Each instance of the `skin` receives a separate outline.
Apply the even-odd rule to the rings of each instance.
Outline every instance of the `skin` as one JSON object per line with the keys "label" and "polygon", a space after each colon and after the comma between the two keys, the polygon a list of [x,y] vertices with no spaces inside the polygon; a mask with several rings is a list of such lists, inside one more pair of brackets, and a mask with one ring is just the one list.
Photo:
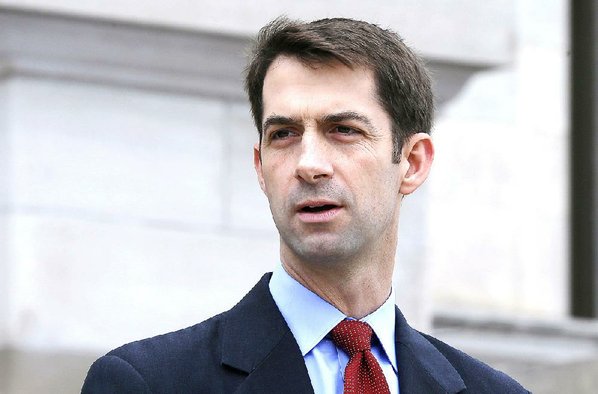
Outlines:
{"label": "skin", "polygon": [[[400,207],[403,196],[412,193],[427,178],[434,155],[432,142],[428,134],[419,133],[404,142],[399,163],[392,163],[391,119],[378,102],[373,75],[369,69],[355,67],[351,69],[337,62],[307,66],[293,57],[279,56],[269,68],[264,81],[263,140],[254,146],[254,163],[260,185],[268,199],[272,215],[280,235],[281,261],[286,271],[294,278],[347,315],[359,319],[376,310],[388,297],[391,291]],[[334,208],[320,213],[305,213],[302,207],[326,204]]]}

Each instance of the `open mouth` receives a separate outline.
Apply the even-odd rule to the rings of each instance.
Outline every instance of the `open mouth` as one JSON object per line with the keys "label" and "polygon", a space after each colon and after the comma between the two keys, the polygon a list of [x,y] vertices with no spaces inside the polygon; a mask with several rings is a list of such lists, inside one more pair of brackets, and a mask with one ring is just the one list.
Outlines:
{"label": "open mouth", "polygon": [[324,204],[326,205],[310,206],[306,206],[301,209],[302,212],[311,212],[309,213],[322,212],[327,211],[338,207],[336,205],[328,204]]}

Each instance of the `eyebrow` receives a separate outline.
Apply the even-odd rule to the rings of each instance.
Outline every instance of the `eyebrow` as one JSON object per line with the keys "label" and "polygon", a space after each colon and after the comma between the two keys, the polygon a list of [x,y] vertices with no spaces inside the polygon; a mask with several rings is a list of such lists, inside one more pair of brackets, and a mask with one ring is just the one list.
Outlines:
{"label": "eyebrow", "polygon": [[267,130],[267,128],[273,125],[299,125],[301,122],[297,119],[289,117],[277,115],[274,115],[267,117],[265,121],[263,122],[262,129],[263,131]]}
{"label": "eyebrow", "polygon": [[[338,113],[328,114],[318,120],[318,123],[337,123],[350,120],[358,121],[362,123],[372,130],[377,131],[377,129],[368,117],[357,112],[353,111],[343,111]],[[273,115],[266,118],[267,119],[263,122],[262,131],[273,125],[300,125],[301,121],[295,118],[277,115]]]}
{"label": "eyebrow", "polygon": [[350,120],[358,121],[362,123],[372,130],[377,131],[377,128],[373,124],[370,119],[366,116],[354,111],[345,111],[337,113],[330,114],[323,117],[320,121],[322,123],[337,123]]}

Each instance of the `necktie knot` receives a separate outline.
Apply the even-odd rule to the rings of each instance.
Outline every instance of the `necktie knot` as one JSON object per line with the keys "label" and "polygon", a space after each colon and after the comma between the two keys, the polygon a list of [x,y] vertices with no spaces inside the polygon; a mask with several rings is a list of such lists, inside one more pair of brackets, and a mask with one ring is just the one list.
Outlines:
{"label": "necktie knot", "polygon": [[333,340],[337,346],[347,352],[350,358],[345,368],[344,377],[344,393],[373,394],[391,394],[383,372],[380,365],[371,351],[372,328],[366,323],[353,320],[343,320],[330,332]]}
{"label": "necktie knot", "polygon": [[331,332],[333,340],[340,348],[347,352],[350,357],[357,353],[371,349],[372,328],[366,323],[354,320],[343,320],[336,326],[335,326]]}

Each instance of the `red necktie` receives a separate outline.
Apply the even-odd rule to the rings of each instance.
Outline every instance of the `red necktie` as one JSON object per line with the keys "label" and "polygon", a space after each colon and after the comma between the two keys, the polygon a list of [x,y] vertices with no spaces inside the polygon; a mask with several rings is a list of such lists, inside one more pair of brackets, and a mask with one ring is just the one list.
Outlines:
{"label": "red necktie", "polygon": [[344,393],[367,394],[390,394],[389,388],[380,365],[371,351],[372,328],[366,323],[353,320],[342,320],[331,332],[334,343],[346,352],[350,358],[345,370],[344,379]]}

